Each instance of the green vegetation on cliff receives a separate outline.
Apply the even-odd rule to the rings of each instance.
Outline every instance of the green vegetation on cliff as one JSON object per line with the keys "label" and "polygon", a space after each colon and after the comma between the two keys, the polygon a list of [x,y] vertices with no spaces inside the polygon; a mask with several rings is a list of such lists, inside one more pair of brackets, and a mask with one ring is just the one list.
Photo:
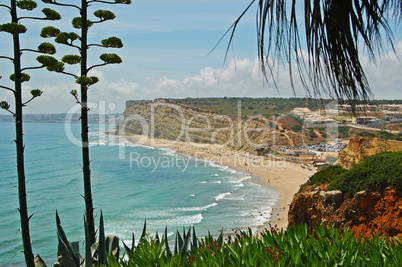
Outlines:
{"label": "green vegetation on cliff", "polygon": [[385,152],[366,158],[362,163],[357,165],[353,168],[335,178],[330,184],[328,188],[330,190],[340,190],[345,193],[353,194],[366,189],[382,189],[388,186],[397,187],[402,187],[402,151],[396,152]]}
{"label": "green vegetation on cliff", "polygon": [[316,173],[309,179],[308,184],[308,185],[323,184],[327,184],[329,183],[341,174],[342,174],[348,171],[340,166],[329,166],[329,167],[322,170]]}
{"label": "green vegetation on cliff", "polygon": [[344,193],[354,194],[365,189],[373,189],[371,190],[382,189],[389,186],[394,188],[398,187],[402,187],[402,151],[396,152],[386,152],[371,156],[366,158],[362,163],[357,165],[348,171],[338,166],[332,166],[314,174],[310,179],[308,183],[309,185],[330,183],[327,190],[340,190]]}
{"label": "green vegetation on cliff", "polygon": [[223,98],[195,98],[175,99],[174,101],[178,104],[182,104],[196,107],[205,110],[219,114],[232,115],[237,115],[239,110],[240,105],[242,115],[254,115],[259,114],[265,116],[279,115],[284,113],[288,113],[295,108],[300,107],[306,107],[307,103],[309,108],[315,110],[324,108],[326,104],[334,100],[322,99],[315,99],[303,97],[304,98],[253,98],[243,97],[239,98],[235,97],[225,97]]}

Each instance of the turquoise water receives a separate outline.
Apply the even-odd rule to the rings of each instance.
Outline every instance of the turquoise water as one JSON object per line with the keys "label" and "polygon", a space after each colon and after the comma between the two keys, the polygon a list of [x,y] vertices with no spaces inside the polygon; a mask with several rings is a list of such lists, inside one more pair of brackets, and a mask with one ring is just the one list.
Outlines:
{"label": "turquoise water", "polygon": [[[178,229],[194,225],[199,236],[206,235],[208,230],[213,234],[218,234],[223,227],[228,232],[235,228],[242,228],[249,226],[255,229],[269,219],[269,212],[279,197],[279,193],[267,187],[262,187],[249,181],[250,176],[215,164],[178,154],[171,150],[134,145],[116,140],[115,136],[104,134],[113,129],[108,126],[94,124],[90,126],[91,150],[92,187],[96,214],[101,208],[104,213],[106,234],[115,234],[130,244],[132,231],[139,237],[145,218],[147,222],[147,231],[153,235],[156,231],[162,234],[167,224],[169,237]],[[34,255],[40,254],[49,266],[57,260],[57,241],[55,219],[55,211],[59,213],[63,226],[70,241],[83,241],[84,232],[83,225],[84,202],[81,196],[83,189],[81,165],[81,151],[79,146],[74,145],[74,139],[69,133],[70,129],[76,139],[79,135],[79,124],[47,123],[28,123],[24,124],[27,191],[29,213],[34,213],[30,224]],[[23,265],[22,244],[19,227],[15,145],[12,141],[15,135],[13,123],[0,122],[0,223],[0,266]]]}

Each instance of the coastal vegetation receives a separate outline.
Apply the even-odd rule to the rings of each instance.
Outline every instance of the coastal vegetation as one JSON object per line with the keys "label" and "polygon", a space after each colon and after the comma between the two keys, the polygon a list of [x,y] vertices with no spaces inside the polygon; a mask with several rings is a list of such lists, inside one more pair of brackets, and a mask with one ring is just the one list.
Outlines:
{"label": "coastal vegetation", "polygon": [[329,190],[340,190],[345,193],[354,194],[365,189],[380,190],[390,186],[393,188],[402,188],[402,151],[396,152],[386,152],[365,158],[362,163],[357,165],[353,168],[341,174],[333,179],[328,187]]}
{"label": "coastal vegetation", "polygon": [[[1,25],[0,30],[13,35],[14,57],[0,57],[12,61],[15,71],[9,76],[16,87],[0,86],[14,94],[16,103],[14,112],[6,101],[0,102],[0,107],[15,116],[16,130],[16,146],[21,223],[25,259],[27,266],[34,266],[29,229],[29,220],[26,200],[22,119],[22,107],[43,93],[40,89],[31,90],[32,98],[23,102],[21,83],[29,80],[29,75],[22,71],[45,67],[49,70],[73,76],[81,91],[72,90],[71,94],[80,106],[85,209],[85,255],[79,254],[79,242],[70,243],[61,227],[60,217],[56,217],[59,251],[66,266],[93,265],[150,266],[154,265],[187,266],[197,265],[208,266],[273,266],[306,265],[313,266],[326,265],[359,266],[376,265],[398,266],[402,260],[402,242],[396,238],[385,239],[374,235],[371,239],[364,237],[355,237],[346,229],[341,233],[333,226],[318,226],[309,234],[305,225],[290,227],[285,231],[272,228],[262,232],[259,237],[253,236],[251,230],[235,232],[227,237],[219,236],[216,240],[210,236],[201,239],[197,239],[194,228],[190,228],[181,235],[177,232],[173,253],[166,238],[167,234],[160,240],[157,234],[153,238],[146,234],[146,226],[138,243],[133,239],[131,248],[125,245],[126,253],[120,258],[117,238],[105,236],[102,213],[97,239],[94,221],[91,187],[91,177],[88,136],[88,104],[87,93],[91,85],[98,83],[98,77],[88,77],[89,70],[102,66],[121,63],[121,58],[115,54],[100,54],[102,63],[86,67],[89,47],[122,48],[122,41],[115,37],[102,40],[101,44],[87,44],[88,29],[95,24],[114,19],[115,15],[107,10],[94,11],[95,21],[88,20],[88,7],[93,3],[118,4],[130,4],[132,0],[81,0],[81,6],[61,3],[54,0],[41,0],[45,3],[76,8],[81,15],[72,20],[73,27],[82,30],[80,34],[63,32],[53,27],[47,27],[41,31],[41,37],[55,37],[55,42],[77,49],[80,55],[64,55],[61,63],[49,56],[36,58],[42,66],[22,68],[20,60],[22,52],[31,50],[20,49],[18,36],[26,31],[16,13],[17,8],[31,10],[37,6],[33,0],[11,1],[11,6],[0,3],[0,7],[8,8],[13,22]],[[332,91],[338,98],[343,96],[354,103],[359,100],[365,101],[369,94],[368,83],[359,62],[356,42],[359,37],[363,38],[370,53],[374,53],[378,43],[381,49],[380,29],[385,30],[387,39],[391,40],[388,24],[379,13],[388,11],[393,7],[400,8],[400,2],[384,1],[384,6],[355,1],[349,8],[360,11],[353,20],[357,32],[350,33],[352,26],[341,24],[349,21],[348,17],[334,20],[334,14],[325,14],[325,18],[335,26],[322,30],[325,23],[316,17],[307,25],[309,41],[308,48],[309,65],[308,73],[313,72],[313,91],[320,94],[319,86],[329,81]],[[402,152],[386,153],[366,159],[363,163],[348,171],[334,168],[327,169],[327,175],[321,174],[314,178],[317,182],[330,183],[329,188],[352,194],[367,188],[402,187],[401,163]],[[293,47],[298,57],[299,40],[297,34],[289,36],[289,40],[296,38],[296,42],[281,42],[283,26],[287,29],[289,25],[274,25],[268,15],[273,7],[265,1],[259,1],[260,25],[270,24],[269,30],[281,35],[272,34],[277,43],[274,47],[276,55]],[[241,116],[261,114],[280,116],[280,111],[289,109],[292,105],[281,106],[265,102],[261,104],[249,98],[244,99]],[[230,102],[191,104],[221,114],[237,115],[238,99],[233,98]],[[260,30],[259,46],[263,72],[273,67],[267,64],[268,53],[264,53],[264,30]],[[54,54],[56,49],[49,42],[39,46],[36,52]],[[316,39],[320,32],[337,48],[332,51],[324,44],[324,52],[320,52],[324,39]],[[325,1],[324,10],[340,10],[341,6],[338,1]],[[64,64],[75,65],[80,63],[80,75],[66,72]],[[346,31],[344,42],[326,35],[342,29]],[[44,8],[45,19],[52,20],[60,17],[56,12]],[[294,124],[283,127],[297,132],[303,129],[297,119]],[[303,99],[294,98],[294,102],[306,101],[312,108],[315,104],[307,97]],[[297,24],[291,24],[290,34],[297,32]],[[318,131],[324,138],[328,134],[322,130]],[[318,11],[307,11],[307,17]],[[277,9],[284,11],[284,6],[279,4]],[[279,16],[277,21],[289,21]],[[368,17],[362,16],[368,8]],[[319,100],[321,105],[328,100]],[[291,21],[297,21],[293,14]]]}
{"label": "coastal vegetation", "polygon": [[402,151],[396,152],[385,152],[365,158],[362,163],[357,165],[348,171],[339,166],[331,166],[314,174],[309,180],[307,185],[328,184],[328,190],[339,190],[346,194],[354,194],[365,189],[380,190],[390,186],[393,188],[402,188]]}
{"label": "coastal vegetation", "polygon": [[[11,0],[9,5],[4,4],[0,4],[0,7],[5,8],[10,12],[10,22],[0,25],[0,32],[12,34],[13,56],[0,56],[0,59],[5,59],[11,61],[13,65],[13,73],[8,77],[15,85],[9,86],[0,85],[0,88],[10,91],[14,95],[15,105],[13,109],[7,101],[0,101],[0,108],[5,110],[13,115],[15,123],[16,135],[15,142],[16,146],[17,164],[18,187],[19,207],[21,230],[25,260],[27,266],[34,266],[34,258],[32,250],[29,224],[29,220],[33,215],[28,215],[27,195],[25,171],[23,121],[23,107],[36,98],[42,95],[43,92],[39,89],[30,90],[31,96],[28,100],[24,100],[22,83],[30,81],[30,75],[24,71],[38,69],[52,66],[57,63],[57,59],[45,54],[53,54],[57,51],[51,43],[43,43],[38,46],[36,50],[27,48],[21,48],[20,35],[26,32],[27,28],[19,22],[24,19],[43,20],[58,20],[62,17],[54,10],[47,8],[42,9],[43,17],[33,17],[19,16],[17,10],[30,11],[34,10],[38,6],[33,0],[15,1]],[[24,52],[31,53],[37,53],[41,54],[36,59],[40,65],[31,67],[23,67],[21,58]]]}
{"label": "coastal vegetation", "polygon": [[195,107],[219,114],[223,114],[231,116],[233,115],[237,116],[239,109],[239,102],[241,103],[240,108],[241,114],[245,116],[248,115],[259,114],[265,116],[278,116],[281,114],[288,113],[296,107],[305,107],[308,99],[308,107],[314,110],[322,108],[332,100],[327,99],[315,99],[303,97],[297,98],[296,97],[290,98],[280,98],[276,97],[266,98],[232,97],[225,97],[223,98],[195,98],[175,99],[176,103]]}
{"label": "coastal vegetation", "polygon": [[[146,232],[146,223],[140,238],[136,244],[133,234],[132,245],[128,246],[123,240],[125,252],[121,254],[117,236],[104,236],[103,221],[101,214],[99,242],[93,245],[91,259],[95,265],[122,266],[398,266],[402,260],[402,242],[396,237],[387,239],[375,235],[370,239],[362,236],[356,237],[345,228],[342,232],[331,224],[327,226],[323,225],[316,226],[310,234],[306,225],[291,226],[285,231],[272,227],[267,228],[261,231],[259,236],[255,236],[250,229],[243,231],[235,230],[226,236],[222,234],[215,238],[210,235],[202,238],[197,238],[195,228],[191,227],[184,229],[182,235],[178,230],[176,233],[173,252],[167,239],[167,226],[165,230],[165,235],[160,238],[157,232],[154,236]],[[88,266],[88,261],[82,258],[82,254],[79,253],[77,242],[69,243],[62,229],[58,216],[59,249],[63,252],[62,261],[70,266],[79,266],[80,262],[86,262],[85,266]],[[60,262],[54,265],[59,266]]]}

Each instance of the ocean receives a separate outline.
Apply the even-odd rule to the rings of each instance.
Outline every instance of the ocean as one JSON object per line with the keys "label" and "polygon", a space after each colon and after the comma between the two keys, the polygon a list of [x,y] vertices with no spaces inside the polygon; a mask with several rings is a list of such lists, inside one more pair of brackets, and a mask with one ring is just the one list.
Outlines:
{"label": "ocean", "polygon": [[[98,216],[95,224],[98,228],[100,209],[104,216],[106,234],[113,234],[130,244],[132,232],[139,238],[145,219],[147,223],[147,232],[152,235],[164,233],[164,228],[168,225],[168,237],[173,238],[176,231],[194,225],[198,236],[205,236],[209,231],[216,236],[222,228],[228,233],[235,229],[243,229],[250,227],[255,230],[269,220],[270,212],[279,199],[279,192],[272,188],[259,185],[250,181],[250,176],[227,167],[179,154],[170,149],[134,145],[127,142],[119,141],[116,136],[107,134],[114,130],[113,125],[91,124],[90,129],[91,148],[90,148],[92,184],[95,212]],[[69,241],[84,241],[83,215],[84,211],[82,171],[81,166],[81,149],[79,145],[80,124],[58,123],[24,123],[26,181],[27,185],[28,209],[30,214],[35,213],[30,222],[32,244],[34,255],[39,254],[50,267],[57,259],[57,241],[55,215],[57,210]],[[14,123],[9,122],[0,122],[0,225],[0,266],[24,266],[20,228],[18,204],[15,145],[12,141],[15,137]]]}

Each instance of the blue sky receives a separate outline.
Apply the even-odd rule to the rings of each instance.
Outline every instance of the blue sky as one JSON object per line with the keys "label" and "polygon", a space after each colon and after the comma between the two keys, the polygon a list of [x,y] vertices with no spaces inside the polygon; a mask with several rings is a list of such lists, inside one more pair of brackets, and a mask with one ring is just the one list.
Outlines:
{"label": "blue sky", "polygon": [[[102,53],[118,53],[122,58],[124,63],[99,68],[92,73],[102,80],[89,89],[89,101],[96,103],[113,103],[116,108],[107,112],[123,112],[126,99],[153,99],[159,97],[183,98],[188,97],[207,97],[240,96],[255,97],[289,97],[294,95],[290,87],[287,70],[283,67],[278,73],[279,93],[271,83],[265,83],[258,67],[256,44],[255,18],[256,6],[252,7],[239,26],[228,60],[223,62],[228,38],[224,39],[213,52],[208,54],[221,37],[235,20],[249,4],[249,0],[134,0],[131,5],[115,5],[93,4],[89,14],[98,9],[110,9],[116,14],[116,20],[91,27],[89,34],[91,42],[97,42],[112,35],[122,39],[125,46],[121,49],[108,49],[96,48],[90,50],[90,65],[100,63],[98,56]],[[70,89],[79,89],[71,77],[42,70],[33,70],[28,72],[32,77],[29,83],[24,84],[25,98],[29,97],[28,90],[39,87],[45,94],[31,103],[25,108],[24,113],[66,113],[75,103],[73,97],[69,96]],[[365,54],[361,55],[376,99],[388,99],[401,98],[402,70],[402,42],[400,27],[395,33],[395,48],[399,59],[392,53],[385,53],[375,65],[370,63]],[[32,12],[20,14],[38,15],[43,7],[55,8],[64,18],[58,22],[50,22],[23,20],[22,23],[27,26],[28,32],[20,37],[23,48],[36,48],[39,43],[53,40],[44,40],[39,37],[41,26],[54,25],[64,31],[75,31],[70,25],[71,18],[78,15],[74,9],[45,5],[38,0],[39,8]],[[0,55],[11,55],[11,35],[0,32]],[[8,86],[7,77],[12,73],[12,65],[8,62],[0,59],[0,73],[3,77],[0,84]],[[23,56],[23,66],[34,66],[36,55],[30,55],[26,52]],[[57,44],[58,52],[55,56],[59,59],[65,54],[77,53],[73,50]],[[6,100],[13,105],[12,94],[0,88],[0,100]],[[4,8],[0,8],[0,23],[5,23],[9,21],[8,13]],[[306,96],[305,91],[296,81],[296,96]],[[78,72],[78,68],[68,67],[69,72]],[[6,114],[3,110],[0,114]]]}

